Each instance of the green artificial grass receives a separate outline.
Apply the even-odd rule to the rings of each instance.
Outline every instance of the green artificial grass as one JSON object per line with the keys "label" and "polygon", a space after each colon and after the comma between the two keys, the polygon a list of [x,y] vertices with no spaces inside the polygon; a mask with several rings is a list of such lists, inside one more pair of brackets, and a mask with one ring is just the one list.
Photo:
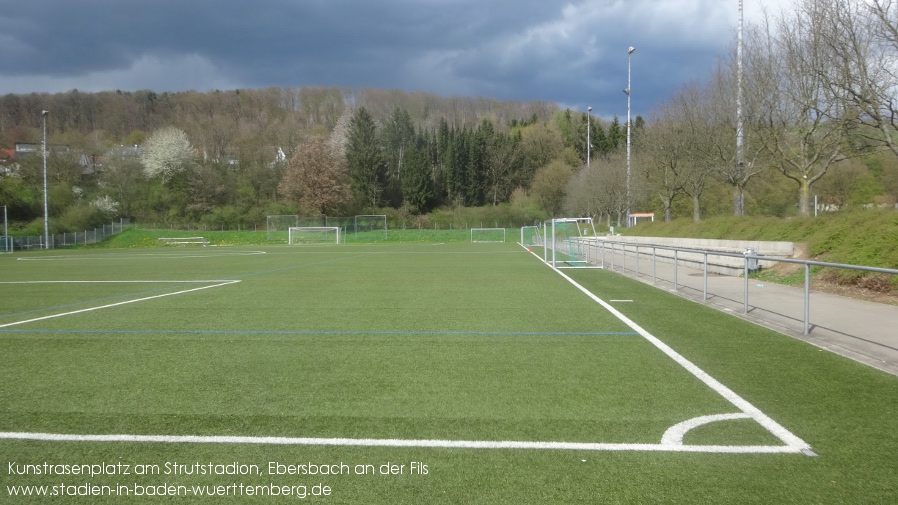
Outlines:
{"label": "green artificial grass", "polygon": [[[437,243],[352,244],[328,246],[165,247],[34,252],[0,257],[0,424],[0,432],[107,434],[544,441],[657,444],[667,427],[697,416],[736,412],[736,408],[520,247],[510,244]],[[63,442],[0,439],[0,503],[154,503],[172,499],[152,496],[11,497],[9,486],[48,485],[300,486],[332,489],[320,501],[343,503],[886,503],[896,496],[898,378],[600,269],[565,272],[604,300],[633,300],[614,304],[617,309],[812,446],[816,458],[800,454],[724,454],[656,452],[187,443]],[[706,424],[686,434],[687,445],[781,445],[780,441],[751,419]],[[157,475],[48,476],[15,474],[15,465],[46,462],[63,464],[123,463],[162,471]],[[172,462],[256,465],[261,471],[250,475],[173,475],[162,472]],[[347,464],[349,475],[269,475],[269,462],[294,465]],[[187,502],[281,502],[286,498],[233,496],[214,498],[181,497]]]}

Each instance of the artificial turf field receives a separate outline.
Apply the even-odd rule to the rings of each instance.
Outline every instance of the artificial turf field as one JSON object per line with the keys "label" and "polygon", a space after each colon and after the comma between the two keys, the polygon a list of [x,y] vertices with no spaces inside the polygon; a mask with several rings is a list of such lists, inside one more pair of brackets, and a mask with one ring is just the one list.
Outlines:
{"label": "artificial turf field", "polygon": [[[123,250],[43,251],[0,256],[0,503],[261,502],[300,499],[332,503],[890,503],[898,500],[898,378],[609,272],[591,269],[554,271],[518,245],[452,243],[318,246],[172,247]],[[67,496],[22,497],[26,491]]]}

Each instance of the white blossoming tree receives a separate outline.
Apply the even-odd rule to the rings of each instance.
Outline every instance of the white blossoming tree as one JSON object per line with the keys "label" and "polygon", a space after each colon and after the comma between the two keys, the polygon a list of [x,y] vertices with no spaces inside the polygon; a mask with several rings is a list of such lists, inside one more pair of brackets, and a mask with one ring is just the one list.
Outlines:
{"label": "white blossoming tree", "polygon": [[145,174],[150,178],[161,177],[163,183],[167,183],[176,175],[185,171],[194,158],[195,154],[187,136],[184,131],[173,127],[166,127],[155,131],[147,140],[141,158]]}

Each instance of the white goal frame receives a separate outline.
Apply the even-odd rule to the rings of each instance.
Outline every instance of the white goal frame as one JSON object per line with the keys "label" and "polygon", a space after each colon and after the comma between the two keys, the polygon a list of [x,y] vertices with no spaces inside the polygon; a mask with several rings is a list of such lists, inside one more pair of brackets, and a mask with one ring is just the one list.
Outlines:
{"label": "white goal frame", "polygon": [[[471,234],[471,243],[502,243],[506,242],[506,228],[471,228],[470,232]],[[494,233],[497,237],[500,231],[501,233],[501,240],[489,240],[491,239],[483,240],[475,239],[475,232],[490,232],[487,234],[491,237]]]}
{"label": "white goal frame", "polygon": [[520,245],[528,248],[537,247],[541,247],[544,245],[542,237],[542,231],[540,226],[523,226],[520,230]]}
{"label": "white goal frame", "polygon": [[[341,239],[340,232],[341,232],[340,227],[289,227],[288,232],[288,244],[291,245],[318,244],[331,244],[329,243],[339,244]],[[312,242],[304,242],[297,240],[298,234],[306,232],[317,234],[325,239]],[[333,238],[328,238],[331,233],[333,234]]]}
{"label": "white goal frame", "polygon": [[602,268],[593,264],[598,237],[595,230],[593,218],[561,218],[544,221],[543,240],[543,259],[555,269],[573,268]]}

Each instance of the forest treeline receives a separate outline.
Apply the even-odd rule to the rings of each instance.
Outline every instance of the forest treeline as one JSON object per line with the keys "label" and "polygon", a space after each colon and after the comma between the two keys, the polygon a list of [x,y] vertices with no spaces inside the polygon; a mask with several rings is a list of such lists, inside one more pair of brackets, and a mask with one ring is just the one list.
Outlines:
{"label": "forest treeline", "polygon": [[[567,176],[586,161],[587,122],[591,130],[592,158],[618,151],[627,134],[617,118],[606,121],[541,101],[517,102],[371,89],[357,90],[318,87],[276,88],[156,94],[152,91],[7,95],[0,97],[0,146],[10,152],[17,143],[40,144],[46,118],[51,226],[57,231],[69,231],[117,218],[162,224],[203,224],[212,227],[246,227],[263,224],[267,215],[292,213],[339,215],[391,210],[408,219],[442,207],[508,204],[517,189],[520,205],[529,205],[527,220],[546,217],[546,208],[559,208],[558,196],[547,189],[540,195],[538,171],[559,159]],[[6,176],[0,179],[0,195],[17,227],[39,230],[42,222],[42,160],[37,151],[4,163]],[[320,169],[311,181],[311,171],[297,172],[299,164],[310,165],[309,152],[316,139],[325,139],[340,159]],[[185,151],[171,172],[151,171],[152,156],[176,156],[178,150]],[[183,132],[180,146],[164,140]],[[344,193],[324,183],[328,180],[350,190]],[[537,198],[528,196],[536,181]]]}

